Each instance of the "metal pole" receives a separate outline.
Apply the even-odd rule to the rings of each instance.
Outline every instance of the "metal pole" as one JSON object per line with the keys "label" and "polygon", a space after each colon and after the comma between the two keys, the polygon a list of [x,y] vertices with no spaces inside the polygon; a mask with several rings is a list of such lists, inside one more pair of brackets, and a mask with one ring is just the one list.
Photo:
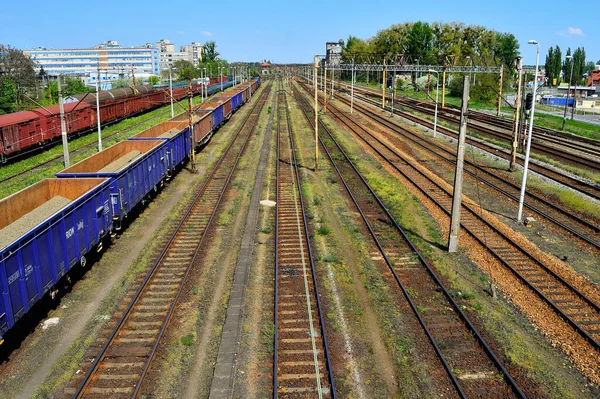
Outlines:
{"label": "metal pole", "polygon": [[171,118],[174,118],[174,114],[173,97],[172,78],[172,71],[170,66],[169,70],[169,74],[170,92],[170,98],[171,114]]}
{"label": "metal pole", "polygon": [[331,100],[335,99],[334,98],[334,70],[332,67],[331,72]]}
{"label": "metal pole", "polygon": [[61,74],[58,77],[58,82],[57,86],[58,91],[59,103],[60,114],[61,128],[62,141],[64,156],[64,163],[65,167],[70,167],[70,162],[68,146],[67,132],[66,125],[62,95],[61,84]]}
{"label": "metal pole", "polygon": [[100,114],[99,99],[99,85],[100,73],[98,68],[98,77],[96,81],[96,108],[97,120],[98,142],[98,152],[102,151],[102,147],[101,126]]}
{"label": "metal pole", "polygon": [[190,148],[190,152],[191,168],[193,172],[196,172],[195,158],[195,140],[193,128],[192,100],[192,84],[191,73],[188,76],[188,120],[189,124],[190,144],[191,142]]}
{"label": "metal pole", "polygon": [[[561,130],[565,130],[568,101],[570,92],[572,77],[574,61],[571,61],[571,69],[569,82],[567,94],[564,111],[562,126]],[[567,59],[572,59],[572,56],[566,56]],[[574,101],[575,103],[575,98]]]}
{"label": "metal pole", "polygon": [[438,107],[438,103],[439,83],[439,72],[434,70],[429,70],[429,72],[433,72],[436,73],[436,92],[435,105],[434,126],[433,137],[436,138],[437,130],[437,125]]}
{"label": "metal pole", "polygon": [[511,154],[511,159],[510,163],[509,170],[512,171],[516,164],[516,155],[518,144],[520,111],[521,107],[521,91],[522,69],[522,57],[517,57],[516,70],[517,68],[517,92],[515,101],[514,106],[514,119],[513,140]]}
{"label": "metal pole", "polygon": [[532,108],[530,112],[530,118],[526,150],[524,165],[523,176],[518,209],[517,219],[518,223],[522,221],[523,206],[527,179],[528,167],[532,137],[532,131],[536,99],[537,83],[538,72],[539,62],[539,51],[540,47],[538,42],[533,40],[528,43],[537,45],[536,66],[534,81],[533,96],[533,101]]}
{"label": "metal pole", "polygon": [[327,69],[327,65],[326,58],[324,64],[323,83],[323,94],[324,104],[323,111],[324,113],[327,112],[327,87],[326,83]]}
{"label": "metal pole", "polygon": [[446,76],[446,72],[445,69],[442,73],[442,91],[441,108],[443,109],[445,105],[445,94]]}
{"label": "metal pole", "polygon": [[502,93],[503,73],[503,63],[500,67],[499,81],[498,100],[497,112],[497,116],[500,116],[502,100]]}
{"label": "metal pole", "polygon": [[386,60],[384,57],[383,64],[383,69],[382,78],[383,76],[382,83],[382,109],[385,110],[385,102],[386,74]]}
{"label": "metal pole", "polygon": [[458,145],[457,152],[457,158],[454,185],[453,199],[452,203],[451,220],[450,232],[448,246],[448,252],[453,253],[457,251],[458,247],[460,224],[460,214],[462,199],[462,191],[464,158],[468,113],[468,104],[470,85],[470,80],[467,74],[464,78],[464,87],[463,92],[461,114]]}
{"label": "metal pole", "polygon": [[314,60],[314,71],[315,69],[314,78],[314,118],[315,140],[315,171],[319,170],[318,169],[318,90],[317,83],[318,67],[319,59],[318,55],[315,55]]}
{"label": "metal pole", "polygon": [[353,96],[354,90],[354,78],[355,80],[354,73],[355,75],[354,68],[354,59],[353,57],[352,63],[352,67],[351,86],[351,106],[350,110],[351,114],[353,113],[353,109],[354,95]]}
{"label": "metal pole", "polygon": [[395,90],[395,73],[396,75],[395,69],[392,75],[393,79],[392,80],[392,84],[391,88],[392,92],[391,101],[391,110],[390,117],[393,117],[394,111]]}

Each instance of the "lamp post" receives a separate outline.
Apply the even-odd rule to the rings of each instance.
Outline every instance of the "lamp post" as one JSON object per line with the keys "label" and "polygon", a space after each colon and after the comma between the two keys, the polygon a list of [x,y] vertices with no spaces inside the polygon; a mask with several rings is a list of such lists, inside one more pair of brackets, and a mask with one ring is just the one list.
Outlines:
{"label": "lamp post", "polygon": [[434,127],[433,137],[436,138],[437,128],[437,124],[438,106],[438,102],[439,82],[439,72],[432,69],[428,69],[430,73],[436,73],[436,93],[435,106]]}
{"label": "lamp post", "polygon": [[530,150],[532,138],[532,131],[534,116],[536,99],[538,71],[539,63],[539,57],[540,47],[539,43],[535,40],[530,40],[527,44],[532,44],[537,46],[536,63],[536,68],[534,77],[533,98],[533,102],[531,110],[526,150],[524,164],[522,184],[521,189],[518,210],[517,219],[518,223],[522,221],[523,205],[524,201],[527,178],[528,166],[530,154]]}
{"label": "lamp post", "polygon": [[[564,110],[564,112],[562,124],[562,127],[561,131],[565,129],[567,110],[569,97],[571,85],[573,69],[574,62],[572,61],[571,62],[571,66],[570,77],[569,82],[567,95]],[[572,60],[572,57],[573,56],[567,55],[566,58],[568,60]]]}

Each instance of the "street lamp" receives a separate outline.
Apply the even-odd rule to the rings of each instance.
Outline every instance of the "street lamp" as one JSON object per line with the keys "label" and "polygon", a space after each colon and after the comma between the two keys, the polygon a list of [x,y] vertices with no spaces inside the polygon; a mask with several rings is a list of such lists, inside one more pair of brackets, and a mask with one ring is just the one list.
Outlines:
{"label": "street lamp", "polygon": [[[562,127],[561,131],[565,129],[566,119],[567,110],[569,97],[571,85],[573,69],[574,62],[572,60],[571,65],[570,77],[569,81],[568,90],[565,105],[563,118]],[[567,54],[566,59],[571,60],[573,56],[568,55]]]}
{"label": "street lamp", "polygon": [[518,210],[517,219],[518,223],[522,221],[523,205],[524,201],[527,178],[528,166],[530,154],[530,150],[532,138],[532,131],[534,116],[536,100],[537,84],[539,61],[539,57],[540,47],[539,43],[535,40],[530,40],[527,44],[532,44],[537,46],[536,63],[533,92],[533,102],[530,114],[529,130],[528,133],[526,151],[523,170],[523,176],[521,189]]}
{"label": "street lamp", "polygon": [[437,126],[438,105],[438,101],[439,83],[439,72],[432,69],[429,69],[430,74],[431,72],[436,73],[436,93],[435,106],[434,127],[433,137],[436,138]]}

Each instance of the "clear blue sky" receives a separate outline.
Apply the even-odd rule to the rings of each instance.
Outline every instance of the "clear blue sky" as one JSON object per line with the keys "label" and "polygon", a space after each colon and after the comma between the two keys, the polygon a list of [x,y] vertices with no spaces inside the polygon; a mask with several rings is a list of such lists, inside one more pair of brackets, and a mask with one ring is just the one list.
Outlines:
{"label": "clear blue sky", "polygon": [[554,0],[510,2],[504,1],[466,0],[457,5],[450,1],[362,1],[350,0],[343,3],[307,0],[298,2],[214,1],[189,0],[167,1],[146,0],[142,2],[109,0],[57,3],[44,0],[16,1],[4,0],[0,10],[0,42],[24,49],[40,46],[48,48],[85,48],[109,40],[116,40],[127,47],[168,38],[178,46],[194,41],[203,42],[215,40],[221,57],[230,61],[256,61],[268,59],[275,63],[310,62],[314,54],[323,54],[326,41],[345,39],[351,34],[363,38],[372,37],[377,31],[405,21],[448,22],[454,21],[480,25],[503,32],[512,32],[519,40],[525,64],[535,64],[535,47],[527,44],[528,39],[537,39],[541,44],[540,63],[543,63],[549,47],[558,44],[565,55],[567,47],[585,46],[587,60],[600,60],[600,42],[597,38],[596,22],[593,4],[588,2],[576,7],[567,2]]}

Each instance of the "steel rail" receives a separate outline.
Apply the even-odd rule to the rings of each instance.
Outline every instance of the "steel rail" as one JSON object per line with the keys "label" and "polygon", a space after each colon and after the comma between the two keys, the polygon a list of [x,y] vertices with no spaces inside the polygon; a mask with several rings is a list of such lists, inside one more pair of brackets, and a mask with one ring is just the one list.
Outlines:
{"label": "steel rail", "polygon": [[[346,161],[351,167],[395,228],[401,235],[412,252],[417,255],[419,262],[426,270],[434,282],[441,290],[467,328],[474,336],[492,362],[502,373],[508,384],[516,395],[522,398],[526,397],[520,389],[510,374],[499,360],[487,343],[453,298],[436,274],[391,214],[383,202],[377,195],[364,177],[358,170],[350,158],[342,148],[326,125],[319,119],[319,124],[333,142]],[[319,135],[319,141],[332,165],[333,165],[357,210],[361,216],[369,232],[401,290],[438,356],[460,397],[466,398],[467,396],[428,327],[404,284],[401,280],[366,216],[327,147]],[[308,123],[312,121],[306,108],[302,108]]]}
{"label": "steel rail", "polygon": [[[531,199],[535,200],[590,230],[596,234],[600,233],[600,227],[593,224],[586,220],[574,215],[572,211],[566,210],[555,204],[530,191],[524,204],[527,208],[543,217],[589,244],[600,249],[600,242],[558,220],[546,212],[537,208],[535,205],[530,204]],[[390,129],[391,129],[422,148],[452,165],[456,165],[455,154],[436,142],[425,138],[377,114],[370,112],[367,108],[355,103],[354,108],[360,111],[366,116]],[[520,187],[513,183],[489,172],[484,168],[469,160],[464,160],[468,165],[488,177],[488,179],[465,168],[465,172],[474,178],[483,182],[507,197],[518,202],[518,194],[512,194],[493,183],[490,179],[496,179],[518,191]],[[341,97],[341,101],[348,105],[349,100]],[[441,152],[447,153],[449,157],[444,156]],[[433,148],[437,149],[440,152],[436,152]]]}
{"label": "steel rail", "polygon": [[[581,193],[589,196],[600,201],[600,185],[590,183],[577,179],[571,177],[563,173],[558,172],[539,164],[529,162],[529,169],[543,176]],[[467,143],[481,149],[494,155],[505,159],[510,160],[510,153],[505,150],[500,150],[485,143],[473,139],[467,136]],[[427,127],[433,128],[433,123],[425,119],[407,112],[399,111],[394,108],[394,113],[409,120]],[[458,138],[458,134],[451,129],[438,125],[437,131],[454,138]],[[373,100],[367,99],[370,104],[377,105]],[[517,162],[522,163],[521,159],[517,156]]]}
{"label": "steel rail", "polygon": [[[279,212],[280,192],[279,187],[280,177],[279,156],[281,149],[280,139],[282,131],[280,124],[281,121],[279,112],[283,109],[287,123],[287,133],[290,144],[291,156],[290,163],[292,164],[294,172],[292,177],[297,191],[299,209],[302,216],[303,234],[306,241],[306,246],[314,290],[314,295],[317,305],[317,310],[325,360],[330,386],[330,394],[332,398],[336,398],[337,396],[325,326],[315,267],[313,259],[313,255],[305,212],[305,206],[301,188],[300,173],[296,157],[296,149],[294,143],[293,130],[290,115],[287,111],[287,99],[286,92],[281,88],[279,94],[283,97],[283,101],[277,103],[278,121],[278,128],[277,151],[278,157],[276,171],[276,193],[277,197],[276,212],[276,251],[275,258],[276,262],[275,267],[275,324],[274,347],[273,384],[273,397],[278,398],[278,372],[279,350],[278,346],[279,336],[279,310],[278,306],[279,286]],[[280,107],[283,102],[283,108]],[[320,390],[320,386],[316,388]]]}
{"label": "steel rail", "polygon": [[[521,281],[548,305],[568,324],[595,349],[600,351],[600,343],[589,334],[576,322],[562,310],[560,309],[558,305],[544,294],[525,277],[510,264],[496,251],[491,248],[474,232],[461,222],[461,226],[474,238],[484,246],[497,259]],[[489,228],[544,271],[564,286],[568,292],[574,295],[596,312],[600,314],[600,307],[594,302],[549,268],[528,251],[524,249],[503,233],[499,231],[496,227],[489,223],[472,208],[463,202],[462,206],[466,210],[477,220],[481,221],[485,226]],[[409,176],[379,150],[359,134],[358,136],[397,171],[406,178],[448,215],[450,215],[450,211],[436,200],[430,193],[419,185]],[[390,148],[379,139],[365,129],[359,126],[356,122],[352,121],[355,125],[359,127],[386,149],[400,159],[404,161],[407,166],[420,175],[435,186],[438,190],[451,198],[451,194],[437,183],[433,181],[420,170],[408,162],[394,150]],[[341,122],[346,124],[352,131],[353,129],[338,117],[345,114],[338,110],[336,114]],[[333,105],[329,104],[331,109],[336,109]]]}
{"label": "steel rail", "polygon": [[[72,398],[81,398],[92,376],[97,370],[107,351],[125,322],[161,263],[174,242],[176,237],[181,231],[182,227],[199,201],[203,196],[208,185],[211,181],[236,141],[252,113],[260,104],[260,100],[254,104],[251,112],[247,115],[242,126],[238,130],[236,134],[232,139],[215,165],[196,195],[156,260],[152,266],[107,340],[102,347],[76,391]],[[167,316],[160,329],[159,336],[152,349],[151,354],[144,367],[144,371],[136,384],[132,398],[136,398],[144,376],[157,348],[158,343],[167,326],[177,300],[182,289],[186,278],[191,268],[215,213],[228,185],[229,180],[242,153],[245,148],[250,135],[249,133],[237,157],[220,194],[214,209],[194,252],[193,256],[188,265],[184,276],[176,295],[176,298],[171,305]],[[263,92],[260,96],[265,97],[266,92]]]}

